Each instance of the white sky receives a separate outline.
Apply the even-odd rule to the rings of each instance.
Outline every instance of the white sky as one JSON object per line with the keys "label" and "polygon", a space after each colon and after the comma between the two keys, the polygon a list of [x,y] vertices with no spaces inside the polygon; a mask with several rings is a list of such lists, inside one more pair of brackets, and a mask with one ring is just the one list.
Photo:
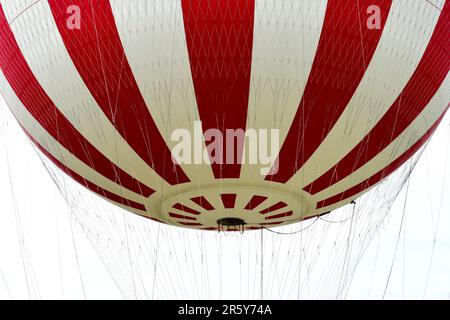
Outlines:
{"label": "white sky", "polygon": [[[19,129],[3,101],[0,101],[0,298],[30,298],[119,299],[123,297],[110,274],[80,226],[70,218],[67,206],[34,150]],[[347,298],[364,299],[398,298],[413,299],[450,299],[450,165],[448,159],[450,116],[447,115],[412,174],[407,194],[405,187],[396,202],[386,223],[374,239],[357,268]],[[179,283],[187,293],[198,289],[186,283]],[[277,263],[288,263],[287,257],[279,257]],[[238,298],[232,290],[224,298]],[[406,211],[402,214],[406,195]],[[218,266],[210,265],[211,271]],[[225,260],[229,251],[224,251]],[[259,298],[256,294],[249,298]]]}

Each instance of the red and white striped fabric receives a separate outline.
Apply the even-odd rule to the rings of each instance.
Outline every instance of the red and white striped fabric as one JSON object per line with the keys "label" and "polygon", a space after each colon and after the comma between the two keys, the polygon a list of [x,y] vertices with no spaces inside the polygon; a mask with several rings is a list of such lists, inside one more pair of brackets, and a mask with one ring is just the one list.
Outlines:
{"label": "red and white striped fabric", "polygon": [[[450,19],[450,1],[370,0],[126,0],[0,0],[0,89],[7,103],[25,132],[39,149],[65,173],[102,197],[134,213],[170,224],[208,230],[216,229],[218,219],[240,218],[248,229],[292,223],[328,212],[350,202],[392,173],[416,152],[431,136],[448,108],[450,99],[449,59]],[[186,164],[173,162],[171,151],[176,144],[170,137],[180,127],[194,133],[195,121],[201,121],[203,131],[210,129],[279,129],[278,169],[265,176],[259,173],[260,166],[238,162]],[[79,7],[80,28],[68,28],[73,6]],[[367,20],[379,18],[379,27],[369,27]],[[380,16],[373,16],[373,6],[379,9]],[[207,148],[202,136],[202,147]]]}

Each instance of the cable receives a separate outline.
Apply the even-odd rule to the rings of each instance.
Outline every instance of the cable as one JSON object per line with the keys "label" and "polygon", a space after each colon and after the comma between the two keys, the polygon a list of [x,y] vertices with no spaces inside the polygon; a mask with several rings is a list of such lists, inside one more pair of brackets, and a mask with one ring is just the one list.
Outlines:
{"label": "cable", "polygon": [[297,234],[307,229],[313,225],[319,218],[320,217],[316,217],[316,218],[311,224],[304,228],[296,231],[292,232],[285,233],[276,231],[265,227],[266,226],[262,226],[261,230],[262,229],[264,229],[273,233],[281,235],[292,235]]}

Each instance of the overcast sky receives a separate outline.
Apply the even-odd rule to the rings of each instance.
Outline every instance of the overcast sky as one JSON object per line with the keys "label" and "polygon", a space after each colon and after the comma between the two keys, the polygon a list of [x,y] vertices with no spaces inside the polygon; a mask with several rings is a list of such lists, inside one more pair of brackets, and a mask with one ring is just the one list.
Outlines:
{"label": "overcast sky", "polygon": [[[78,299],[111,298],[123,298],[124,294],[117,285],[118,281],[111,276],[111,267],[107,268],[86,236],[86,231],[70,217],[68,207],[34,150],[19,129],[3,101],[0,103],[0,298],[73,298]],[[450,167],[448,159],[450,116],[447,115],[419,161],[410,179],[408,192],[404,187],[379,233],[374,238],[357,268],[351,283],[347,298],[364,299],[398,298],[411,299],[450,299]],[[196,286],[188,283],[178,283],[174,289],[184,290],[187,296],[195,297]],[[230,289],[222,298],[242,297]],[[277,257],[277,264],[287,264],[291,258]],[[238,234],[228,238],[222,237],[223,241],[236,241]],[[259,298],[257,294],[248,292],[246,297]],[[166,297],[179,297],[167,291]],[[212,272],[216,265],[205,265]],[[266,270],[266,277],[272,277],[270,270]],[[167,233],[179,233],[174,228]],[[176,277],[168,270],[167,275]],[[223,251],[224,259],[228,253]]]}

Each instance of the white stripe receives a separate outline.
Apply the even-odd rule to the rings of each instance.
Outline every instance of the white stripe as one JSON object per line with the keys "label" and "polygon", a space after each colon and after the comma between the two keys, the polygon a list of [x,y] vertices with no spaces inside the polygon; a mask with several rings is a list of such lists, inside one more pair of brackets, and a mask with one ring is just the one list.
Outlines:
{"label": "white stripe", "polygon": [[96,103],[75,67],[67,51],[57,28],[47,1],[41,1],[20,16],[11,26],[19,46],[26,60],[38,81],[52,101],[77,130],[103,154],[120,168],[129,174],[150,187],[159,189],[166,184],[136,153],[126,142],[110,122]]}
{"label": "white stripe", "polygon": [[[423,152],[426,147],[426,142],[418,151],[395,171],[390,175],[383,179],[378,183],[356,194],[351,197],[343,199],[337,203],[315,210],[314,215],[327,212],[332,211],[352,202],[363,196],[369,196],[374,198],[369,200],[365,199],[366,203],[370,203],[371,200],[375,201],[379,201],[381,199],[390,197],[392,192],[399,192],[399,187],[395,188],[395,184],[397,184],[402,181],[406,181],[407,175],[409,175],[411,168],[414,169],[413,165],[418,161]],[[384,188],[381,184],[387,184],[391,190]],[[386,194],[378,194],[379,190],[383,190]],[[377,190],[376,188],[381,188]],[[403,179],[400,177],[404,177]]]}
{"label": "white stripe", "polygon": [[8,22],[10,23],[16,18],[21,15],[24,11],[28,10],[38,1],[36,0],[1,0],[0,2]]}
{"label": "white stripe", "polygon": [[[323,25],[327,1],[323,0],[308,1],[256,0],[255,5],[255,13],[254,36],[252,66],[248,112],[247,128],[258,129],[278,129],[280,134],[280,149],[290,128],[296,113],[304,91],[316,53]],[[254,181],[261,180],[266,177],[260,173],[260,166],[247,165],[242,167],[241,178]],[[246,149],[247,154],[249,146],[245,145]]]}
{"label": "white stripe", "polygon": [[377,123],[397,98],[406,85],[419,63],[428,44],[439,17],[439,11],[424,1],[397,0],[392,2],[391,10],[377,48],[362,80],[345,110],[333,128],[315,152],[294,177],[288,183],[302,188],[312,182],[326,172],[356,146]]}
{"label": "white stripe", "polygon": [[415,120],[393,142],[369,162],[344,179],[324,190],[314,195],[314,199],[318,201],[323,200],[350,188],[362,182],[384,168],[391,163],[407,150],[424,135],[435,122],[440,117],[450,101],[450,75],[448,75],[438,91],[427,106]]}
{"label": "white stripe", "polygon": [[[172,132],[177,129],[184,128],[193,133],[194,120],[199,120],[198,111],[186,42],[181,1],[177,0],[130,0],[126,1],[112,0],[111,5],[120,37],[130,65],[138,85],[151,114],[165,141],[171,150],[177,142],[171,141]],[[214,180],[210,165],[181,164],[181,167],[193,182],[210,182]]]}
{"label": "white stripe", "polygon": [[2,72],[0,72],[0,87],[7,103],[16,118],[19,122],[34,139],[47,151],[62,163],[87,180],[97,185],[106,190],[130,200],[140,203],[144,203],[144,197],[126,189],[101,175],[74,156],[56,141],[34,118],[27,110],[10,86]]}

